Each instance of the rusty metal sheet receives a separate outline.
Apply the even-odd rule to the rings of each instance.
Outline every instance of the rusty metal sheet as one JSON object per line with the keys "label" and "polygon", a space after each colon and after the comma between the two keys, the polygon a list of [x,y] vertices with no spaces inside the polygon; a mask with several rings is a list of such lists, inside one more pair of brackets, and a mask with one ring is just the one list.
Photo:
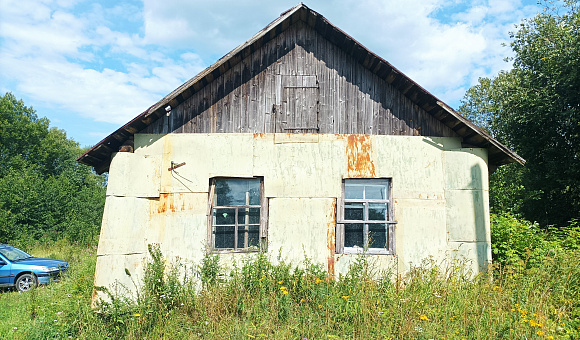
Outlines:
{"label": "rusty metal sheet", "polygon": [[[95,273],[94,286],[99,287],[104,287],[108,289],[116,296],[136,296],[136,289],[135,285],[140,286],[140,280],[143,276],[143,272],[144,258],[147,253],[133,253],[135,254],[112,255],[98,256],[96,264]],[[99,299],[109,301],[108,295],[101,292],[95,292],[93,295],[93,305]],[[127,275],[125,269],[127,269],[132,276]]]}
{"label": "rusty metal sheet", "polygon": [[489,190],[489,184],[487,158],[487,149],[463,148],[462,149],[450,150],[444,152],[445,168],[445,181],[446,189],[455,189],[459,190],[476,189]]}
{"label": "rusty metal sheet", "polygon": [[450,242],[449,245],[448,258],[457,261],[455,264],[460,264],[474,276],[479,273],[486,270],[491,263],[492,259],[491,246],[489,242],[477,242],[473,243],[467,242]]}
{"label": "rusty metal sheet", "polygon": [[440,138],[435,141],[421,137],[409,136],[374,136],[373,148],[377,177],[386,178],[392,178],[393,192],[396,198],[404,199],[435,200],[443,200],[445,192],[442,153],[442,148],[456,146],[460,141],[456,138]]}
{"label": "rusty metal sheet", "polygon": [[[163,139],[163,153],[161,191],[166,193],[185,192],[209,192],[209,177],[252,177],[253,153],[253,134],[168,134]],[[187,164],[173,171],[168,171],[172,161],[176,163],[186,162]]]}
{"label": "rusty metal sheet", "polygon": [[403,266],[402,271],[407,271],[413,266],[418,266],[422,264],[425,259],[431,258],[436,261],[440,261],[444,259],[447,248],[446,221],[445,201],[406,199],[395,199],[395,215],[398,223],[395,230],[395,238],[397,254]]}
{"label": "rusty metal sheet", "polygon": [[373,137],[369,135],[350,135],[346,138],[348,142],[346,150],[347,162],[348,178],[376,178],[373,149]]}
{"label": "rusty metal sheet", "polygon": [[317,143],[290,143],[276,144],[271,138],[262,138],[254,140],[253,175],[264,176],[265,196],[270,197],[341,197],[341,181],[346,168],[344,145],[343,141],[324,141]]}
{"label": "rusty metal sheet", "polygon": [[146,252],[147,247],[143,236],[149,225],[149,200],[144,198],[107,196],[106,200],[97,255],[105,255],[135,253],[141,253]]}
{"label": "rusty metal sheet", "polygon": [[199,262],[203,257],[206,246],[207,232],[208,193],[171,193],[169,194],[161,194],[159,199],[150,199],[148,228],[143,228],[143,236],[146,244],[159,243],[160,249],[166,257],[178,257],[194,262]]}
{"label": "rusty metal sheet", "polygon": [[161,157],[156,155],[143,155],[125,152],[114,153],[110,168],[107,187],[107,195],[112,196],[137,197],[158,197],[160,192],[161,170]]}
{"label": "rusty metal sheet", "polygon": [[491,242],[490,231],[489,208],[489,196],[487,191],[481,190],[448,190],[446,193],[447,225],[448,237],[449,241],[482,242]]}
{"label": "rusty metal sheet", "polygon": [[269,253],[275,257],[279,252],[285,260],[298,264],[303,262],[305,253],[315,263],[328,263],[328,226],[334,219],[333,213],[336,200],[329,198],[272,198],[269,203],[270,207],[269,218]]}
{"label": "rusty metal sheet", "polygon": [[290,143],[319,143],[319,134],[307,133],[276,133],[274,138],[275,144]]}

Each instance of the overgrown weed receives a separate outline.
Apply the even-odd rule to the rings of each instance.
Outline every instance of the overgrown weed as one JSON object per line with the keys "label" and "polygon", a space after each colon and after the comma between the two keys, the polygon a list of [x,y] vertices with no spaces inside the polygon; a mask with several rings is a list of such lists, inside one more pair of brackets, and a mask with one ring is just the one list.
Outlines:
{"label": "overgrown weed", "polygon": [[362,254],[353,262],[347,274],[337,278],[330,278],[320,265],[312,263],[306,256],[301,264],[291,264],[279,259],[274,263],[263,253],[248,256],[227,270],[216,255],[209,255],[196,267],[176,261],[168,262],[156,245],[149,247],[150,257],[141,282],[135,282],[139,296],[128,295],[121,289],[108,288],[109,300],[91,310],[92,277],[95,260],[94,249],[74,246],[45,249],[59,256],[66,253],[72,269],[62,282],[41,287],[32,294],[4,292],[0,295],[0,338],[38,338],[123,339],[161,338],[214,339],[228,338],[387,339],[412,338],[482,339],[505,338],[550,339],[577,339],[580,335],[579,281],[580,267],[578,251],[552,252],[537,266],[507,264],[493,267],[493,274],[467,275],[463,266],[457,263],[447,266],[430,262],[414,268],[397,282],[391,273],[377,273],[370,258]]}

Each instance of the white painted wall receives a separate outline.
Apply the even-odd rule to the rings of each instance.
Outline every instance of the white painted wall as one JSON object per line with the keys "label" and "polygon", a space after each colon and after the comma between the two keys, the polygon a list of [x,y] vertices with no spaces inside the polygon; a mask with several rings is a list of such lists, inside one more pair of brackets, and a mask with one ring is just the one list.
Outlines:
{"label": "white painted wall", "polygon": [[[118,153],[113,156],[109,174],[109,182],[98,253],[95,285],[107,287],[118,281],[130,289],[134,285],[124,271],[129,268],[134,280],[139,281],[147,254],[147,244],[157,243],[168,260],[177,257],[200,264],[207,246],[210,178],[218,176],[243,177],[260,176],[264,178],[264,191],[269,203],[268,253],[274,261],[279,254],[287,261],[298,263],[304,259],[304,252],[314,261],[322,264],[336,274],[345,273],[356,255],[334,254],[335,208],[341,197],[343,178],[391,178],[396,225],[396,255],[374,255],[371,260],[377,269],[403,273],[429,259],[441,264],[447,259],[463,259],[474,272],[484,269],[491,260],[489,223],[487,149],[462,149],[458,138],[366,135],[284,134],[180,134],[158,135],[135,134],[135,153]],[[244,254],[223,255],[226,263]],[[169,172],[172,162],[187,164]]]}

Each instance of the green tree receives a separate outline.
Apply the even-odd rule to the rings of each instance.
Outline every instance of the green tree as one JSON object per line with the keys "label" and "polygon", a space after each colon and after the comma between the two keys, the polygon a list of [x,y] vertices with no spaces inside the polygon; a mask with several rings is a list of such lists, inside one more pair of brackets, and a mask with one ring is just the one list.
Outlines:
{"label": "green tree", "polygon": [[0,242],[22,243],[34,240],[67,238],[76,241],[91,241],[98,234],[103,210],[105,194],[105,178],[94,174],[89,167],[77,163],[75,159],[83,152],[76,142],[67,138],[64,131],[49,127],[49,121],[45,118],[38,118],[34,110],[15,98],[10,92],[0,97]]}
{"label": "green tree", "polygon": [[527,160],[525,168],[514,166],[505,167],[491,176],[490,196],[493,208],[498,212],[511,210],[529,220],[539,222],[542,226],[552,225],[563,226],[573,219],[580,217],[580,21],[579,3],[567,0],[555,4],[547,3],[543,12],[530,19],[524,20],[512,36],[511,48],[515,53],[512,70],[500,73],[493,79],[480,79],[479,84],[469,90],[464,98],[460,112],[478,123],[484,128]]}

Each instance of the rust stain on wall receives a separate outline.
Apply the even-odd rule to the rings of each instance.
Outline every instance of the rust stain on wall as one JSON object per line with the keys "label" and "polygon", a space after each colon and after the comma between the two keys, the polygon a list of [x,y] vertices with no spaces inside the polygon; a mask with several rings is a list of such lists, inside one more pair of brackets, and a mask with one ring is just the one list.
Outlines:
{"label": "rust stain on wall", "polygon": [[365,135],[349,135],[346,151],[348,176],[351,178],[371,178],[376,177],[375,172],[375,166],[372,159],[372,143],[371,136]]}
{"label": "rust stain on wall", "polygon": [[265,137],[265,133],[254,133],[253,135],[254,139],[263,139]]}
{"label": "rust stain on wall", "polygon": [[151,199],[151,210],[152,214],[164,214],[170,212],[186,211],[189,207],[185,205],[184,195],[181,193],[160,193],[159,199]]}
{"label": "rust stain on wall", "polygon": [[335,269],[335,230],[336,222],[335,224],[336,208],[336,201],[333,201],[333,204],[331,208],[330,215],[330,220],[327,227],[327,238],[328,260],[328,279],[334,279]]}

